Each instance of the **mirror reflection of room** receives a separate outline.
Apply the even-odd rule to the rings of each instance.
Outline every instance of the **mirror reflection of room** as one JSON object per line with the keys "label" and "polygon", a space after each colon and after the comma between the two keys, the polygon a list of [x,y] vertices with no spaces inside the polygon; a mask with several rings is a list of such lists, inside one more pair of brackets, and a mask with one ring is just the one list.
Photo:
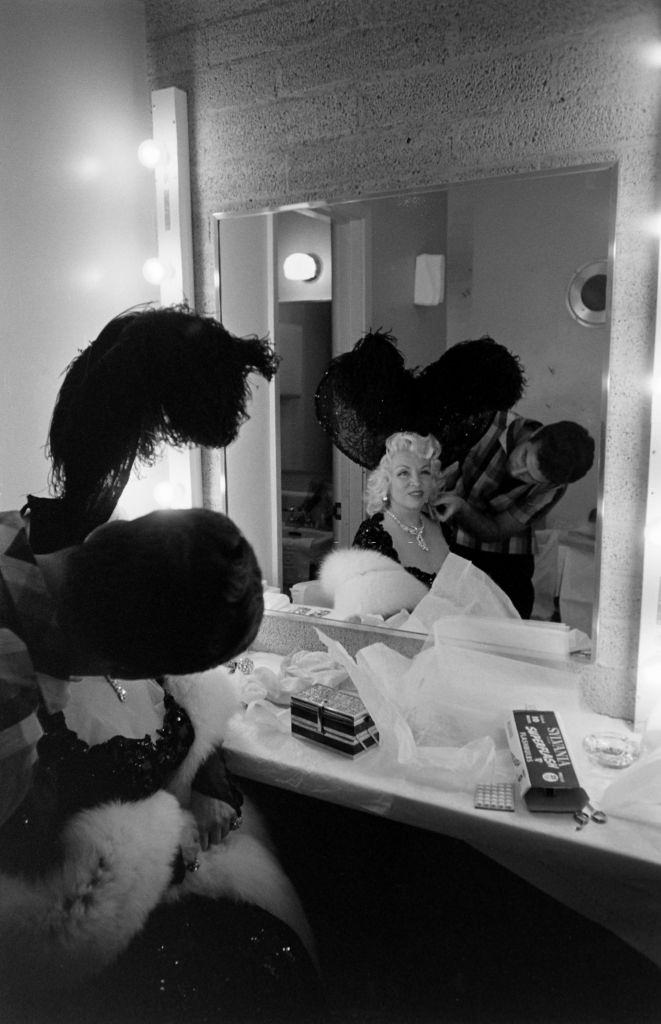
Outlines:
{"label": "mirror reflection of room", "polygon": [[[465,184],[419,193],[328,205],[322,210],[288,211],[276,214],[278,249],[278,348],[283,358],[280,374],[280,427],[281,431],[283,592],[305,598],[305,583],[315,579],[334,525],[335,546],[349,547],[364,516],[363,486],[348,486],[341,453],[334,452],[333,473],[329,475],[330,454],[311,415],[314,378],[328,352],[328,331],[313,320],[329,312],[333,356],[354,346],[358,322],[391,332],[408,368],[425,368],[458,341],[490,335],[521,359],[527,384],[513,412],[545,424],[567,419],[582,424],[593,438],[600,439],[605,412],[602,386],[608,360],[605,273],[581,275],[583,268],[605,269],[611,228],[613,177],[608,169],[573,173],[527,176]],[[533,618],[565,622],[590,636],[593,629],[597,567],[596,537],[600,466],[597,457],[591,470],[569,487],[560,501],[534,524],[535,580]],[[289,282],[281,270],[287,254],[296,251],[323,253],[317,279]],[[320,486],[326,507],[338,510],[339,521],[315,525],[308,510]],[[306,600],[323,601],[316,587],[308,588]],[[302,527],[303,537],[290,537],[291,525]],[[578,294],[583,314],[575,302],[576,281],[584,287]],[[337,272],[331,282],[330,250]],[[355,268],[363,262],[364,281]]]}

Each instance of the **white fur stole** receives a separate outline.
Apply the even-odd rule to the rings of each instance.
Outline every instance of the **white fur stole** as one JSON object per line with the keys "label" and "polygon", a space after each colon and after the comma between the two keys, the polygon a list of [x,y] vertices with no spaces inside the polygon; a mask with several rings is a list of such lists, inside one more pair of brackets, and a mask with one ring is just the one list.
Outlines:
{"label": "white fur stole", "polygon": [[198,854],[199,871],[187,872],[183,884],[171,886],[172,868],[183,835],[189,836],[193,818],[187,809],[191,781],[200,765],[223,738],[230,717],[241,707],[233,677],[222,668],[199,674],[168,678],[166,688],[189,713],[195,729],[195,741],[169,789],[135,803],[114,802],[77,813],[68,823],[63,834],[64,856],[62,864],[36,880],[0,873],[0,975],[5,988],[36,994],[74,989],[113,962],[143,927],[149,914],[162,900],[173,902],[192,894],[252,903],[280,918],[295,930],[315,961],[314,942],[303,908],[274,851],[262,817],[249,799],[244,798],[242,829],[231,832],[222,843]]}
{"label": "white fur stole", "polygon": [[428,588],[396,562],[384,555],[371,549],[351,548],[331,552],[325,559],[320,568],[319,578],[324,591],[333,602],[334,611],[341,616],[377,614],[387,617],[403,609],[411,611],[428,592]]}
{"label": "white fur stole", "polygon": [[37,880],[0,874],[0,962],[4,985],[15,985],[27,992],[72,989],[110,963],[142,928],[148,916],[167,890],[185,814],[171,794],[160,792],[138,803],[112,803],[78,813],[68,824],[63,835],[64,862]]}

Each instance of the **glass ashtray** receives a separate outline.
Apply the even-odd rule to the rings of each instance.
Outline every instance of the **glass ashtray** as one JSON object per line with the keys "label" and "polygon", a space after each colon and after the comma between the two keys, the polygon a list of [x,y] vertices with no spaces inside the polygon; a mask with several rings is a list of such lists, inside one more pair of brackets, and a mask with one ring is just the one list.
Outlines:
{"label": "glass ashtray", "polygon": [[636,761],[640,753],[640,745],[637,740],[625,734],[609,732],[585,735],[583,746],[590,760],[601,766],[611,768],[626,768]]}

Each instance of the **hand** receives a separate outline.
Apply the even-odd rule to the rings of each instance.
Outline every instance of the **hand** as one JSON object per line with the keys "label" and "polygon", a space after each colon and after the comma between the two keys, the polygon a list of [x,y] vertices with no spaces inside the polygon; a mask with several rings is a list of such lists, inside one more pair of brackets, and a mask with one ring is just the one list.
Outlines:
{"label": "hand", "polygon": [[452,492],[443,492],[437,497],[435,506],[437,515],[441,522],[447,522],[454,518],[466,508],[467,503],[462,497]]}
{"label": "hand", "polygon": [[198,830],[200,847],[204,852],[211,845],[221,844],[235,824],[239,817],[233,807],[221,800],[205,795],[193,789],[191,793],[190,809],[194,815]]}

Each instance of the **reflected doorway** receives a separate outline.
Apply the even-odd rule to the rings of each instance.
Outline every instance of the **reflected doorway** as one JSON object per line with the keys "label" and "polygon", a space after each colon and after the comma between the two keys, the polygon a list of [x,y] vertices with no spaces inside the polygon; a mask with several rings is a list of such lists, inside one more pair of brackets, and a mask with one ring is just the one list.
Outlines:
{"label": "reflected doorway", "polygon": [[333,547],[333,467],[332,444],[316,420],[313,393],[332,355],[331,300],[279,302],[275,345],[282,361],[279,368],[280,400],[281,474],[283,589],[288,595],[293,584],[317,578],[320,561]]}

